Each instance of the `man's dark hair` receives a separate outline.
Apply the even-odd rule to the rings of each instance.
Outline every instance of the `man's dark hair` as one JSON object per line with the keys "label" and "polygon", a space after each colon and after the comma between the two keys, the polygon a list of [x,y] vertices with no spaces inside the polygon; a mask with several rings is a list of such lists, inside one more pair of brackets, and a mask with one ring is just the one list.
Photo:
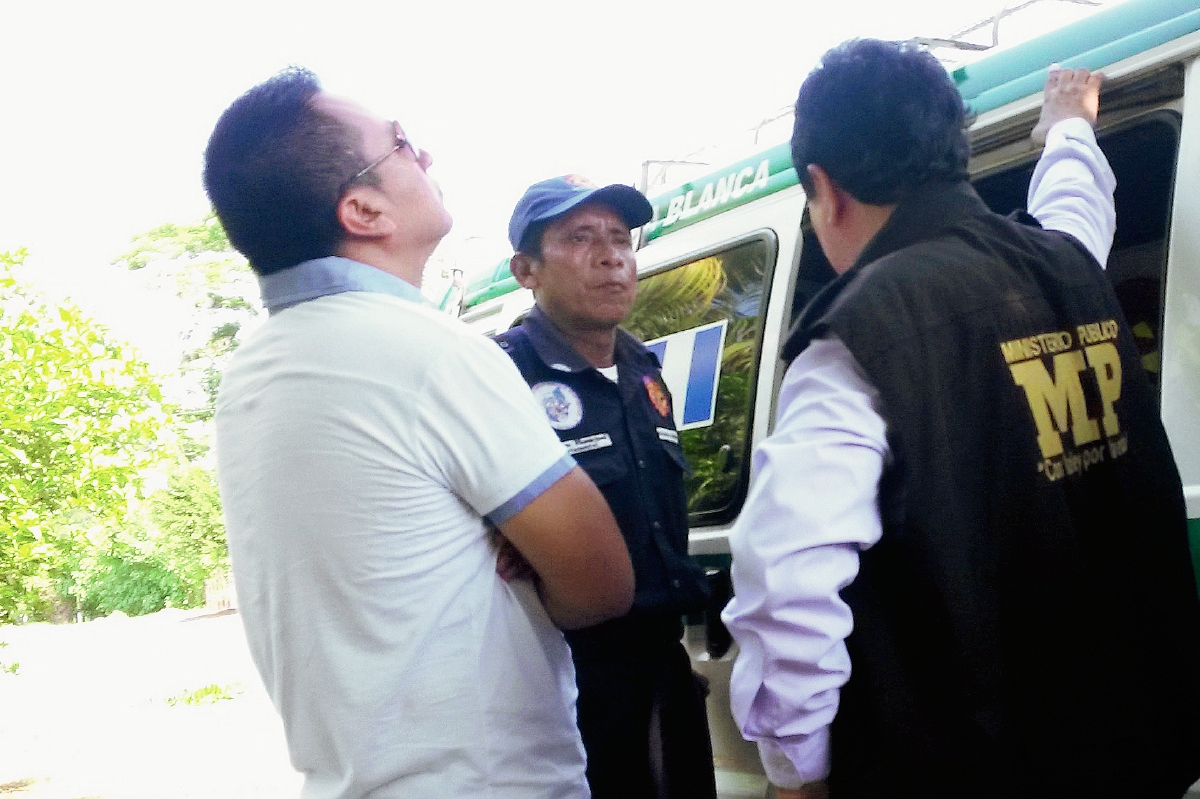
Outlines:
{"label": "man's dark hair", "polygon": [[[266,275],[308,260],[334,254],[344,235],[336,214],[337,204],[351,177],[367,163],[361,153],[361,132],[312,108],[312,99],[321,89],[317,76],[305,68],[290,67],[241,95],[220,117],[206,147],[203,182],[209,197],[231,243],[248,258],[255,272]],[[370,172],[363,180],[379,180]]]}
{"label": "man's dark hair", "polygon": [[791,144],[793,163],[804,188],[813,192],[806,167],[811,164],[819,165],[835,182],[862,203],[882,205],[897,203],[914,188],[935,181],[966,180],[969,148],[966,132],[966,108],[949,74],[931,54],[910,44],[857,38],[828,51],[802,84],[795,108],[795,121]]}
{"label": "man's dark hair", "polygon": [[543,257],[542,248],[542,240],[544,232],[549,222],[553,221],[553,219],[531,223],[522,236],[518,251],[540,261]]}

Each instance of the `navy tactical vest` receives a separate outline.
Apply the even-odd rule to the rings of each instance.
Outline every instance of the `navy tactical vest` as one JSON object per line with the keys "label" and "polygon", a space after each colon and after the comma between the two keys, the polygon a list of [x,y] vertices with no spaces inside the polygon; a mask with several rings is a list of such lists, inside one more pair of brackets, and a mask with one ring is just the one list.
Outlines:
{"label": "navy tactical vest", "polygon": [[673,419],[672,398],[661,376],[657,358],[629,333],[618,328],[616,351],[618,383],[607,379],[577,354],[536,307],[520,326],[495,337],[530,386],[563,443],[605,496],[628,547],[635,573],[635,597],[630,617],[568,634],[574,648],[596,639],[598,647],[609,645],[608,631],[625,636],[633,626],[648,624],[666,640],[679,640],[681,615],[703,608],[709,592],[703,571],[688,553],[688,513],[683,478],[688,468]]}

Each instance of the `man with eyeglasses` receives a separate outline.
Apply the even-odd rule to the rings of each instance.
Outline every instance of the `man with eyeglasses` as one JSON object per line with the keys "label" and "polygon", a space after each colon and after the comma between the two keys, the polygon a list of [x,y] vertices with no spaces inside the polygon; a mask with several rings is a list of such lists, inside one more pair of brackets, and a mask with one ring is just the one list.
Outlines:
{"label": "man with eyeglasses", "polygon": [[[222,379],[216,421],[218,467],[235,583],[252,656],[284,724],[292,765],[305,775],[305,798],[486,796],[506,799],[587,797],[583,748],[574,721],[575,686],[569,652],[558,628],[589,626],[627,611],[634,581],[627,551],[603,497],[548,428],[515,367],[492,343],[423,304],[419,290],[423,265],[452,224],[428,171],[432,158],[409,141],[402,129],[349,100],[324,93],[312,73],[294,67],[249,90],[223,113],[206,148],[204,184],[231,241],[251,262],[271,317],[238,351]],[[502,580],[489,524],[533,566],[533,580]]]}

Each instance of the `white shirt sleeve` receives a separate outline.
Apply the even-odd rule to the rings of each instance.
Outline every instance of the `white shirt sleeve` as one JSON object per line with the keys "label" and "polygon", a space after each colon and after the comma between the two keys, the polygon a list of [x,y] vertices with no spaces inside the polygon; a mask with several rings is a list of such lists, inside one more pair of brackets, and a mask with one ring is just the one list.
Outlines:
{"label": "white shirt sleeve", "polygon": [[442,476],[444,484],[482,516],[497,524],[515,515],[576,465],[554,432],[513,362],[495,343],[477,334],[466,335],[446,352],[429,377],[421,415],[430,434],[424,438],[434,450],[429,457]]}
{"label": "white shirt sleeve", "polygon": [[1031,179],[1027,203],[1028,212],[1046,229],[1068,233],[1080,241],[1103,267],[1112,246],[1116,223],[1114,203],[1115,176],[1097,142],[1091,125],[1083,119],[1073,118],[1057,123],[1048,132],[1045,148]]}
{"label": "white shirt sleeve", "polygon": [[850,665],[844,642],[852,627],[851,612],[837,594],[857,576],[859,550],[872,546],[882,534],[875,496],[888,449],[877,396],[844,344],[834,337],[815,341],[792,362],[782,384],[776,430],[754,453],[754,476],[746,503],[730,535],[735,596],[721,616],[741,648],[731,679],[731,707],[745,737],[757,741],[768,779],[784,788],[823,778],[828,773],[828,726],[836,713],[840,688],[849,677]]}

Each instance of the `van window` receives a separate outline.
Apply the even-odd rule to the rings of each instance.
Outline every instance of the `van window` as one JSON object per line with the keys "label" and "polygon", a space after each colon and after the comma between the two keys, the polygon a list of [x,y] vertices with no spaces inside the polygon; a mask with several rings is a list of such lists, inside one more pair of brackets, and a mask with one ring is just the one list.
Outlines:
{"label": "van window", "polygon": [[[1117,180],[1115,199],[1117,226],[1113,246],[1106,270],[1138,345],[1144,367],[1152,385],[1159,387],[1161,339],[1168,231],[1174,173],[1179,140],[1179,117],[1175,112],[1159,111],[1100,134],[1098,140],[1112,167]],[[1035,163],[1030,162],[977,179],[975,187],[992,210],[1005,214],[1025,206],[1027,191]]]}
{"label": "van window", "polygon": [[660,356],[665,380],[673,388],[676,426],[680,429],[680,443],[692,470],[686,481],[693,526],[720,523],[734,517],[746,492],[754,390],[756,383],[767,282],[777,252],[773,236],[761,235],[656,272],[640,280],[637,300],[625,326]]}

